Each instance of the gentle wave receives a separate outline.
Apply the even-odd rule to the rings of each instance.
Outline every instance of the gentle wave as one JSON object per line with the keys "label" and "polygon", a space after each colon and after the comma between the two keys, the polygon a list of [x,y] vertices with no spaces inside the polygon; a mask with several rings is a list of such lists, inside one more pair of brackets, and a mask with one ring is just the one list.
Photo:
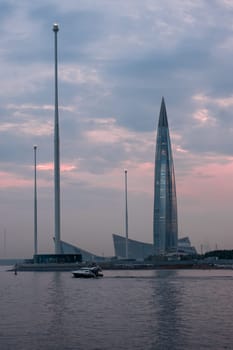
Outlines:
{"label": "gentle wave", "polygon": [[159,271],[104,271],[104,277],[99,279],[73,279],[70,272],[19,272],[16,277],[13,272],[1,273],[0,296],[1,309],[0,330],[0,350],[6,350],[14,349],[19,350],[93,350],[138,349],[142,350],[217,349],[231,349],[233,341],[232,330],[233,298],[231,293],[233,285],[233,271],[201,271],[161,270]]}

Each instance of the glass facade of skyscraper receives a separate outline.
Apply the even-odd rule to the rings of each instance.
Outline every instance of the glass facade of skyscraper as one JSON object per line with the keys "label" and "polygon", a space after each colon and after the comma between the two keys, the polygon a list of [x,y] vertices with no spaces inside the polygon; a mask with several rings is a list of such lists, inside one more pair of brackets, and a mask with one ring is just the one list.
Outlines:
{"label": "glass facade of skyscraper", "polygon": [[177,250],[178,229],[177,214],[177,207],[176,190],[174,168],[171,146],[167,116],[166,108],[164,98],[162,100],[159,118],[157,134],[155,158],[155,167],[154,190],[154,202],[153,225],[154,251],[155,255],[163,255]]}

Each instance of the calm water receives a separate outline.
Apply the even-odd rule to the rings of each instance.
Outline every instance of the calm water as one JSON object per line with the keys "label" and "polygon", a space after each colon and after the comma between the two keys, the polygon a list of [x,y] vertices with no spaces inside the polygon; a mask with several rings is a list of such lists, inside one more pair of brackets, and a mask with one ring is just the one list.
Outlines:
{"label": "calm water", "polygon": [[70,272],[19,272],[17,276],[1,267],[0,276],[0,350],[60,350],[67,349],[94,350],[137,349],[144,350],[151,349],[155,350],[198,349],[233,349],[233,336],[232,332],[233,314],[233,271],[104,271],[104,278],[95,280],[73,279]]}

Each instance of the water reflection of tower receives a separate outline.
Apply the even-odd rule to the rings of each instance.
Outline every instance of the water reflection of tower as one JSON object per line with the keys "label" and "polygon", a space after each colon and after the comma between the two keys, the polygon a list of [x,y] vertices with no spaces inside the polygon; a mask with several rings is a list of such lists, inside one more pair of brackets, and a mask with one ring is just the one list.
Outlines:
{"label": "water reflection of tower", "polygon": [[155,276],[152,280],[153,315],[154,323],[154,327],[153,331],[154,337],[154,348],[157,350],[171,349],[175,350],[183,343],[182,336],[182,316],[180,312],[182,304],[182,285],[176,283],[177,277],[177,271],[173,270],[155,270]]}
{"label": "water reflection of tower", "polygon": [[5,258],[7,254],[6,247],[6,229],[4,229],[3,236],[3,255]]}

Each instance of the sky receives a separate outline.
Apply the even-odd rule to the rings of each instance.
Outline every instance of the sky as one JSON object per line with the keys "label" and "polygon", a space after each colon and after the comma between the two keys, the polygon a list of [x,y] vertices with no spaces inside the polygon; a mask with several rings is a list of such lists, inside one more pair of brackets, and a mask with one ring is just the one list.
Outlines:
{"label": "sky", "polygon": [[114,255],[112,233],[125,235],[125,214],[124,169],[128,170],[128,198],[129,238],[148,242],[153,242],[152,225],[155,142],[161,99],[165,97],[174,160],[178,206],[179,237],[188,236],[199,252],[215,249],[233,249],[233,75],[233,0],[163,0],[69,0],[65,1],[43,0],[39,2],[24,0],[0,0],[0,223],[0,257],[33,257],[34,211],[34,153],[33,146],[37,144],[38,253],[54,252],[54,183],[53,179],[54,75],[54,42],[53,23],[59,23],[58,48],[59,109],[61,170],[61,236],[63,240],[99,255],[109,256]]}

